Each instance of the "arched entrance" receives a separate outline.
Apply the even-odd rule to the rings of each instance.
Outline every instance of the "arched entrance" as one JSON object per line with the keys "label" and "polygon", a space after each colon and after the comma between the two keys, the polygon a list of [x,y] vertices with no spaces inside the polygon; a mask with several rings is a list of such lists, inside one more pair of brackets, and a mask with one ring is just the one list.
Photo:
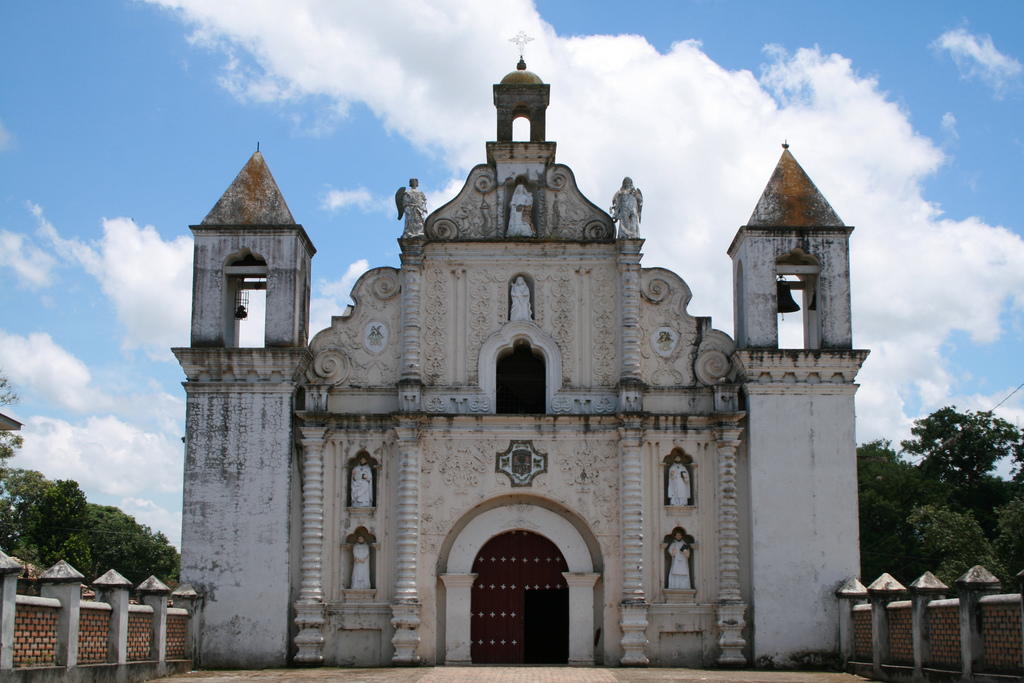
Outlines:
{"label": "arched entrance", "polygon": [[471,592],[471,655],[473,663],[546,664],[567,664],[569,647],[569,590],[564,575],[569,568],[556,545],[542,535],[523,530],[505,532],[489,540],[480,551],[472,567],[477,576]]}
{"label": "arched entrance", "polygon": [[[469,514],[472,518],[454,534],[447,557],[447,572],[439,576],[445,587],[445,633],[444,638],[445,664],[453,665],[473,663],[472,618],[472,593],[479,577],[476,565],[482,549],[493,539],[512,531],[528,531],[554,545],[569,571],[561,571],[562,583],[568,590],[568,665],[594,665],[595,633],[595,584],[600,577],[587,544],[580,532],[563,516],[540,506],[516,503]],[[555,585],[537,581],[530,586]],[[518,563],[524,555],[516,554]]]}

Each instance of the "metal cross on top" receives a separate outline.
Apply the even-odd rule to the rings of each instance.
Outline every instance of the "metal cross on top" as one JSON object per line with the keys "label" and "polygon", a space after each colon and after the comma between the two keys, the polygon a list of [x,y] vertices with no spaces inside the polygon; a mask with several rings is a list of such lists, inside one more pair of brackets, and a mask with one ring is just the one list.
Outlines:
{"label": "metal cross on top", "polygon": [[521,59],[523,59],[527,43],[534,41],[535,39],[526,35],[524,31],[520,30],[514,37],[508,40],[516,45]]}

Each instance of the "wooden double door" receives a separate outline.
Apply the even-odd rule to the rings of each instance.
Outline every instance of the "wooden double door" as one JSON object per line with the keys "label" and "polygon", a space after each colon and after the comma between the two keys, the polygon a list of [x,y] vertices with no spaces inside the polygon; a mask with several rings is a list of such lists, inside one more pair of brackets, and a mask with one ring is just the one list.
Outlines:
{"label": "wooden double door", "polygon": [[542,535],[517,529],[494,537],[484,545],[473,564],[473,571],[478,575],[471,592],[471,655],[473,663],[564,663],[568,662],[569,618],[568,588],[563,573],[568,571],[567,565],[556,545]]}

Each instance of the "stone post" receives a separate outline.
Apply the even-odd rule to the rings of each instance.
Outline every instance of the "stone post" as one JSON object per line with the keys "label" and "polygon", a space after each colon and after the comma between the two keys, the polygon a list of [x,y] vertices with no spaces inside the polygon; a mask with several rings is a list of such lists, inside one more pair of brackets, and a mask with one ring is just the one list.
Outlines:
{"label": "stone post", "polygon": [[56,652],[56,665],[71,668],[77,665],[78,640],[79,630],[81,593],[81,582],[84,576],[61,559],[39,577],[40,591],[41,597],[58,599],[61,604],[58,618]]}
{"label": "stone post", "polygon": [[575,572],[563,572],[569,591],[569,606],[570,636],[568,662],[568,666],[594,666],[594,619],[593,600],[584,598],[582,594],[586,591],[592,595],[594,585],[601,574],[596,573]]}
{"label": "stone post", "polygon": [[172,590],[154,576],[150,576],[135,589],[142,603],[152,608],[150,648],[149,661],[166,662],[166,656],[167,612],[168,598]]}
{"label": "stone post", "polygon": [[914,656],[914,676],[923,680],[923,667],[931,663],[931,633],[928,606],[931,601],[945,598],[948,587],[940,581],[931,572],[927,572],[908,586],[911,596],[912,624],[912,641]]}
{"label": "stone post", "polygon": [[835,592],[840,601],[840,621],[839,625],[840,645],[840,655],[844,666],[855,657],[855,632],[853,612],[854,605],[863,603],[868,595],[867,590],[856,577],[847,580],[840,589]]}
{"label": "stone post", "polygon": [[401,361],[399,387],[399,411],[416,412],[420,410],[422,386],[420,343],[421,345],[420,307],[423,261],[423,237],[418,238],[404,238],[400,240],[402,250],[401,259],[402,266],[401,315],[402,334],[401,347]]}
{"label": "stone post", "polygon": [[201,630],[202,596],[189,584],[182,584],[170,595],[176,607],[184,608],[188,613],[188,619],[186,624],[184,659],[192,660],[193,668],[200,668],[201,650],[199,638]]}
{"label": "stone post", "polygon": [[112,569],[95,580],[92,584],[96,592],[96,600],[110,605],[111,611],[108,632],[108,647],[107,662],[122,665],[127,664],[127,654],[129,611],[129,595],[132,585],[130,581]]}
{"label": "stone post", "polygon": [[872,609],[872,655],[873,677],[877,680],[882,680],[882,665],[890,663],[890,638],[889,633],[887,605],[905,592],[906,588],[886,572],[867,588],[869,599]]}
{"label": "stone post", "polygon": [[418,558],[420,531],[419,492],[420,482],[420,459],[419,426],[416,419],[401,418],[397,428],[398,468],[396,519],[396,580],[391,622],[395,629],[392,643],[395,649],[392,662],[396,665],[416,665],[421,660],[417,652],[420,641],[418,630],[420,623],[420,604],[418,590]]}
{"label": "stone post", "polygon": [[0,575],[2,582],[2,594],[0,604],[0,669],[13,669],[14,634],[16,609],[17,580],[24,567],[1,551],[0,552]]}
{"label": "stone post", "polygon": [[[733,421],[721,421],[716,433],[717,485],[716,493],[718,525],[718,611],[717,620],[720,654],[716,662],[721,666],[746,666],[746,658],[743,653],[746,643],[741,633],[746,625],[744,618],[746,607],[741,595],[739,573],[739,546],[736,455],[742,431]],[[740,420],[741,414],[737,414],[736,420]]]}
{"label": "stone post", "polygon": [[323,597],[323,568],[322,564],[324,509],[323,470],[324,427],[320,426],[302,427],[302,520],[303,524],[302,540],[301,587],[295,607],[296,614],[295,623],[300,629],[294,640],[297,650],[293,662],[302,665],[317,665],[323,662],[322,650],[324,639],[322,630],[325,623]]}
{"label": "stone post", "polygon": [[471,664],[471,595],[472,585],[478,574],[442,574],[440,577],[446,587],[446,603],[445,664],[462,666]]}
{"label": "stone post", "polygon": [[620,603],[623,656],[619,663],[624,666],[646,666],[649,662],[645,652],[648,641],[646,635],[648,605],[646,601],[643,582],[644,574],[643,501],[641,443],[642,433],[640,417],[624,417],[619,431],[621,454],[621,554],[622,590]]}
{"label": "stone post", "polygon": [[976,565],[954,581],[959,593],[959,612],[962,670],[962,674],[965,680],[970,680],[973,675],[983,671],[984,661],[984,642],[981,630],[981,618],[979,601],[984,595],[999,592],[1000,586],[998,579],[982,566]]}

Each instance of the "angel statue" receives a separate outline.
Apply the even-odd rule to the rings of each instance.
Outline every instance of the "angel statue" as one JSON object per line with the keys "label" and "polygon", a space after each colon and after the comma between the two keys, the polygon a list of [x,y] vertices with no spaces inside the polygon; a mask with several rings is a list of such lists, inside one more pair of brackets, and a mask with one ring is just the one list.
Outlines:
{"label": "angel statue", "polygon": [[405,225],[403,237],[412,237],[424,235],[424,219],[427,211],[426,198],[422,191],[418,189],[418,179],[412,177],[409,182],[409,188],[402,187],[396,192],[395,199],[398,212],[398,219],[405,217]]}
{"label": "angel statue", "polygon": [[614,196],[610,211],[613,221],[619,224],[618,238],[639,238],[639,225],[641,218],[643,199],[641,191],[633,185],[631,178],[625,176],[621,188]]}

